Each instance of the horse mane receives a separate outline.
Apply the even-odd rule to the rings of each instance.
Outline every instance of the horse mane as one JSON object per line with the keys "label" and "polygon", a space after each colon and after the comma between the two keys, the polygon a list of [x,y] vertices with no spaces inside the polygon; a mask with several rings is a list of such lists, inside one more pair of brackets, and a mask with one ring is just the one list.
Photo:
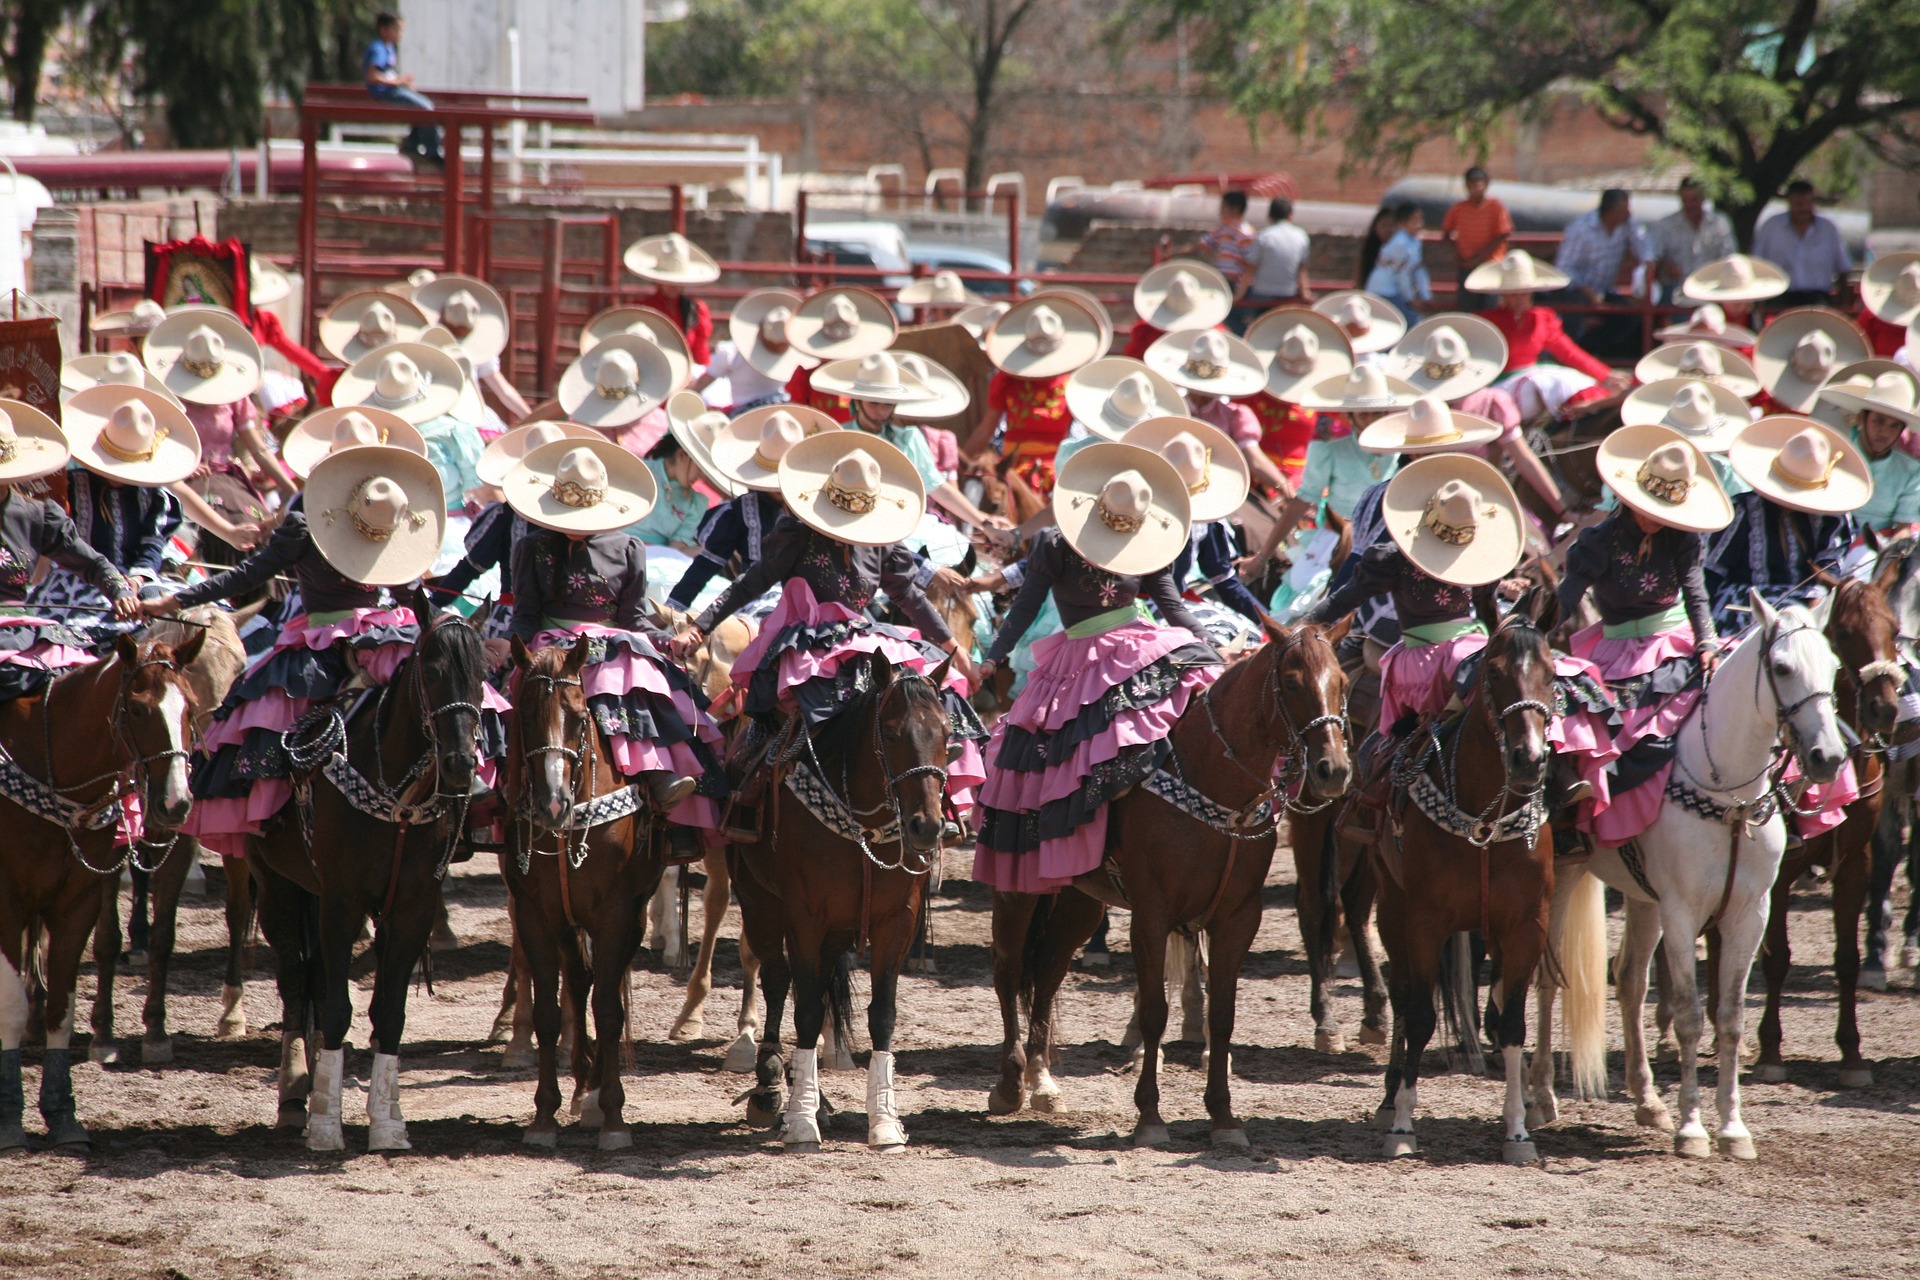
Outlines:
{"label": "horse mane", "polygon": [[[861,690],[834,715],[815,731],[814,750],[824,768],[841,762],[851,767],[859,759],[858,752],[879,700],[892,685],[883,688],[871,686]],[[928,679],[897,673],[893,684],[905,684],[903,697],[909,705],[916,701],[928,701],[946,715],[939,692]]]}
{"label": "horse mane", "polygon": [[1850,578],[1842,581],[1836,589],[1831,622],[1834,631],[1869,636],[1879,633],[1899,633],[1894,610],[1885,593],[1873,588],[1872,584]]}
{"label": "horse mane", "polygon": [[476,686],[485,679],[486,667],[484,644],[477,629],[464,621],[439,618],[423,628],[423,632],[414,652],[408,655],[407,662],[424,656],[429,641],[437,640],[441,642],[436,652],[444,656],[451,677],[463,686]]}

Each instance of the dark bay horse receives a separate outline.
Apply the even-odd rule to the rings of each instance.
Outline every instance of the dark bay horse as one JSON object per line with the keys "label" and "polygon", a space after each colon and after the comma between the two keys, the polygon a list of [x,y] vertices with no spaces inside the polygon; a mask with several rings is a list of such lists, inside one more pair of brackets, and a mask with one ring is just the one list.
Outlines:
{"label": "dark bay horse", "polygon": [[[818,1047],[829,998],[843,1044],[849,1012],[851,959],[857,947],[868,952],[872,994],[867,1017],[873,1053],[868,1070],[868,1142],[877,1150],[895,1149],[906,1143],[892,1084],[897,987],[925,901],[929,872],[940,855],[950,726],[940,689],[948,670],[945,662],[925,677],[896,669],[879,654],[852,659],[864,664],[860,692],[791,756],[833,827],[783,784],[772,788],[761,839],[734,846],[734,886],[741,904],[744,936],[758,958],[767,1017],[756,1066],[756,1088],[747,1096],[749,1122],[765,1125],[783,1117],[782,1139],[788,1151],[815,1151],[820,1143]],[[793,998],[795,1051],[793,1094],[787,1098],[779,1035],[790,990]],[[862,835],[841,835],[850,825]]]}
{"label": "dark bay horse", "polygon": [[[514,922],[531,974],[539,1075],[535,1118],[522,1137],[527,1146],[554,1148],[558,1139],[557,1045],[562,1023],[560,984],[563,963],[575,1021],[571,1053],[575,1112],[588,1127],[598,1126],[601,1151],[631,1147],[631,1131],[624,1119],[620,1048],[627,1029],[625,982],[641,941],[643,912],[662,875],[650,813],[644,802],[617,817],[586,826],[593,801],[634,794],[615,765],[610,741],[588,708],[581,678],[593,641],[581,636],[570,648],[548,647],[531,654],[517,637],[512,647],[518,682],[508,726],[508,753],[501,791],[508,812],[509,854],[502,866],[515,903]],[[586,1025],[590,1000],[596,1038],[590,1042]]]}
{"label": "dark bay horse", "polygon": [[[1205,930],[1208,941],[1208,1106],[1214,1143],[1244,1148],[1248,1141],[1230,1106],[1229,1055],[1239,972],[1261,920],[1261,891],[1273,856],[1279,811],[1290,800],[1304,807],[1344,794],[1350,775],[1344,716],[1346,681],[1327,633],[1313,626],[1287,630],[1267,621],[1268,643],[1235,661],[1202,697],[1191,700],[1169,735],[1172,752],[1167,772],[1190,782],[1199,798],[1179,806],[1143,785],[1114,800],[1108,823],[1107,867],[1050,896],[995,892],[993,924],[995,984],[1002,1011],[1001,1077],[987,1101],[991,1114],[1058,1110],[1061,1094],[1050,1073],[1054,1002],[1073,955],[1093,934],[1105,901],[1129,908],[1142,1040],[1136,1145],[1161,1145],[1169,1139],[1159,1108],[1159,1051],[1168,1016],[1165,963],[1168,938],[1175,931]],[[1029,1007],[1025,1045],[1020,1036],[1020,1005]]]}
{"label": "dark bay horse", "polygon": [[147,830],[157,836],[183,823],[191,807],[186,760],[193,708],[192,692],[179,667],[195,660],[201,640],[191,637],[178,650],[121,636],[107,660],[62,673],[41,693],[0,704],[0,741],[21,774],[41,784],[40,807],[60,816],[51,818],[0,795],[0,819],[9,834],[0,844],[0,1151],[24,1147],[21,1049],[28,1022],[28,938],[41,933],[47,938],[44,1017],[45,1049],[39,1105],[53,1147],[85,1147],[90,1137],[76,1117],[71,1078],[70,1047],[78,966],[100,910],[103,874],[137,853],[147,863],[173,849],[170,839],[157,848],[115,850],[114,801],[137,796]]}
{"label": "dark bay horse", "polygon": [[[296,763],[311,761],[294,800],[251,845],[262,929],[275,953],[283,1011],[279,1125],[304,1125],[309,1150],[343,1150],[341,1103],[345,1039],[352,1017],[349,964],[362,923],[372,919],[377,970],[370,1012],[374,1061],[368,1097],[370,1151],[410,1148],[398,1102],[398,1049],[403,1035],[407,987],[440,911],[442,879],[462,830],[479,762],[478,739],[485,657],[479,629],[455,615],[438,615],[423,591],[410,601],[422,628],[414,649],[385,686],[362,693],[317,722]],[[311,836],[302,831],[300,789],[310,796]],[[311,1048],[315,1024],[325,1047]]]}

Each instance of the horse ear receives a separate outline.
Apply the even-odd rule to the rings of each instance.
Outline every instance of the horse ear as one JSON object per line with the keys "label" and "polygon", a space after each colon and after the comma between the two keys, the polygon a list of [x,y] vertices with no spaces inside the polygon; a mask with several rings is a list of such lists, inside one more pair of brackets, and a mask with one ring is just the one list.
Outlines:
{"label": "horse ear", "polygon": [[1883,594],[1889,594],[1898,586],[1906,561],[1907,555],[1911,550],[1911,544],[1904,539],[1891,544],[1883,543],[1877,550],[1879,558],[1876,575],[1872,584]]}
{"label": "horse ear", "polygon": [[564,673],[570,677],[579,675],[588,661],[591,648],[591,637],[583,635],[575,640],[564,665]]}
{"label": "horse ear", "polygon": [[1816,629],[1824,633],[1827,629],[1833,612],[1839,591],[1837,585],[1822,596],[1810,609]]}
{"label": "horse ear", "polygon": [[532,654],[522,639],[518,636],[512,636],[510,640],[512,659],[517,669],[523,672],[530,669],[532,664]]}
{"label": "horse ear", "polygon": [[189,628],[190,634],[185,642],[175,647],[174,652],[175,665],[182,668],[191,666],[200,655],[207,639],[208,631],[202,627]]}
{"label": "horse ear", "polygon": [[953,655],[949,654],[941,663],[928,674],[928,678],[936,689],[944,688],[953,663]]}
{"label": "horse ear", "polygon": [[125,674],[128,679],[138,667],[140,660],[138,643],[131,635],[121,634],[115,640],[115,652],[120,661],[126,669]]}
{"label": "horse ear", "polygon": [[430,630],[436,613],[431,597],[424,584],[416,582],[411,593],[411,607],[417,621],[424,630]]}
{"label": "horse ear", "polygon": [[1537,586],[1531,589],[1524,603],[1526,614],[1537,630],[1551,634],[1559,620],[1559,605],[1557,593],[1544,586]]}
{"label": "horse ear", "polygon": [[1260,615],[1260,622],[1261,630],[1269,641],[1278,644],[1283,644],[1291,638],[1291,632],[1282,624],[1264,611]]}
{"label": "horse ear", "polygon": [[1349,636],[1354,620],[1354,614],[1348,614],[1332,627],[1325,630],[1324,635],[1329,644],[1337,646]]}
{"label": "horse ear", "polygon": [[892,663],[883,655],[877,652],[868,654],[868,665],[872,688],[877,691],[889,688],[895,678]]}
{"label": "horse ear", "polygon": [[496,609],[496,600],[490,596],[481,605],[469,621],[478,630],[484,632]]}
{"label": "horse ear", "polygon": [[1490,635],[1498,629],[1501,620],[1497,604],[1497,597],[1492,590],[1476,590],[1473,597],[1476,618]]}
{"label": "horse ear", "polygon": [[1756,589],[1750,588],[1749,595],[1749,603],[1755,620],[1764,626],[1770,627],[1776,623],[1778,616],[1777,612]]}

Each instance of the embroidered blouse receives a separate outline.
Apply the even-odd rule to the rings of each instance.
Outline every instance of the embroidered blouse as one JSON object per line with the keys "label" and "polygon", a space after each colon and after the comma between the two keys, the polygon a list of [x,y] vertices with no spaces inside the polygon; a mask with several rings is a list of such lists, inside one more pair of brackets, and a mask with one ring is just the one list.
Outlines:
{"label": "embroidered blouse", "polygon": [[1733,606],[1745,607],[1748,588],[1758,589],[1770,604],[1804,603],[1825,589],[1810,579],[1816,565],[1841,577],[1841,562],[1854,539],[1857,530],[1852,516],[1815,516],[1788,510],[1752,491],[1733,498],[1734,519],[1726,529],[1708,536],[1705,564],[1706,579],[1718,621],[1724,630],[1737,631],[1744,627],[1744,617]]}
{"label": "embroidered blouse", "polygon": [[1706,645],[1716,638],[1704,573],[1706,536],[1665,526],[1650,535],[1643,534],[1629,512],[1622,508],[1600,523],[1584,530],[1569,548],[1558,594],[1562,617],[1572,617],[1589,590],[1604,625],[1619,625],[1650,617],[1683,603],[1696,645]]}
{"label": "embroidered blouse", "polygon": [[1025,580],[987,654],[990,661],[1004,662],[1036,618],[1050,591],[1064,626],[1068,628],[1131,605],[1144,596],[1166,624],[1185,628],[1204,640],[1204,628],[1187,609],[1170,567],[1149,575],[1137,576],[1115,574],[1093,565],[1075,552],[1057,528],[1046,528],[1037,533],[1025,565]]}
{"label": "embroidered blouse", "polygon": [[308,613],[331,613],[379,607],[383,588],[364,584],[345,576],[327,562],[312,539],[304,509],[291,507],[266,543],[248,555],[240,564],[177,592],[177,601],[183,608],[232,598],[259,589],[278,574],[290,572],[298,582],[301,598]]}
{"label": "embroidered blouse", "polygon": [[67,513],[54,501],[29,497],[9,489],[0,498],[0,606],[23,605],[37,559],[42,556],[88,580],[109,601],[133,593],[130,584],[110,560],[86,542]]}
{"label": "embroidered blouse", "polygon": [[180,504],[167,489],[116,484],[84,468],[70,468],[67,474],[69,500],[76,528],[85,531],[86,541],[125,573],[156,580],[161,574],[163,551],[183,520]]}
{"label": "embroidered blouse", "polygon": [[1492,606],[1492,585],[1471,588],[1445,583],[1419,569],[1390,538],[1370,545],[1359,558],[1350,576],[1309,613],[1307,620],[1319,624],[1333,623],[1375,597],[1390,596],[1402,633],[1412,627],[1471,618]]}
{"label": "embroidered blouse", "polygon": [[761,558],[764,542],[786,510],[780,495],[753,490],[710,510],[699,531],[700,550],[670,594],[668,603],[685,611],[716,573],[743,571]]}
{"label": "embroidered blouse", "polygon": [[1212,586],[1215,600],[1259,624],[1264,612],[1259,601],[1239,577],[1232,537],[1225,521],[1211,521],[1193,525],[1187,547],[1170,569],[1176,585],[1188,583],[1197,559],[1202,580]]}
{"label": "embroidered blouse", "polygon": [[662,643],[666,635],[652,624],[646,598],[645,546],[622,531],[596,534],[577,541],[564,533],[535,527],[517,542],[511,553],[514,611],[509,634],[530,642],[540,631],[556,624],[591,623],[643,634]]}

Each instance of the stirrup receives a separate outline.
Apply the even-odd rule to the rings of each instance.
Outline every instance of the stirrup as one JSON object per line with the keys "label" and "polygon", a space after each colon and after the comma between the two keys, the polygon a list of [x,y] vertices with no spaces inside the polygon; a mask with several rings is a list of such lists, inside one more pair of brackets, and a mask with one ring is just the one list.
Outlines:
{"label": "stirrup", "polygon": [[758,802],[737,798],[730,804],[723,822],[723,836],[731,843],[757,843],[763,836],[762,807]]}

